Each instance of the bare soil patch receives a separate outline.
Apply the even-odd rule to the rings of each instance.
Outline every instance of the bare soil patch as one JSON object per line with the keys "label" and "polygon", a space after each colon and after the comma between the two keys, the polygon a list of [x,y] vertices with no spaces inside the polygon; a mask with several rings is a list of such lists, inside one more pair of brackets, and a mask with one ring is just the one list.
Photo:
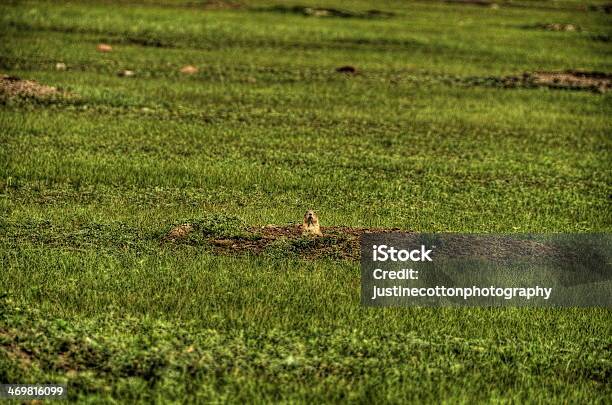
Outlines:
{"label": "bare soil patch", "polygon": [[64,93],[55,87],[44,85],[32,80],[23,80],[15,76],[2,75],[0,78],[0,99],[30,98],[39,99],[47,99],[65,95]]}
{"label": "bare soil patch", "polygon": [[[360,247],[363,235],[375,233],[387,233],[391,241],[401,236],[402,243],[408,241],[416,246],[422,243],[421,234],[396,228],[366,228],[333,226],[321,228],[323,236],[319,237],[302,235],[302,225],[267,225],[263,227],[252,227],[235,236],[213,235],[196,224],[184,223],[171,229],[161,241],[167,244],[202,246],[212,249],[213,253],[228,255],[247,254],[256,255],[263,254],[281,257],[292,257],[310,260],[326,258],[338,260],[359,261],[361,256]],[[569,248],[564,243],[538,241],[511,235],[483,235],[441,234],[436,243],[436,258],[482,260],[493,263],[515,263],[525,260],[531,261],[536,260],[545,263],[558,263],[566,268],[573,267],[580,269],[585,263],[584,255],[597,253],[586,248],[582,251]]]}
{"label": "bare soil patch", "polygon": [[[349,260],[360,260],[360,242],[362,234],[380,232],[388,233],[400,232],[400,228],[366,228],[344,227],[321,227],[322,237],[303,236],[301,225],[291,225],[285,226],[267,225],[263,227],[249,228],[244,235],[229,237],[220,237],[212,235],[204,235],[204,242],[212,247],[214,252],[224,254],[259,254],[266,252],[273,254],[291,255],[308,259],[315,259],[324,257]],[[199,236],[197,227],[187,224],[182,224],[172,229],[161,241],[182,244],[197,244],[203,241],[191,236]]]}
{"label": "bare soil patch", "polygon": [[574,90],[592,91],[602,93],[609,91],[612,87],[612,74],[603,72],[584,71],[576,70],[567,70],[565,71],[548,71],[526,72],[519,76],[491,77],[474,77],[460,80],[460,82],[470,85],[485,85],[509,88],[526,88],[545,87],[553,89]]}
{"label": "bare soil patch", "polygon": [[565,88],[586,89],[598,90],[602,92],[607,91],[612,87],[612,74],[600,72],[567,71],[563,72],[535,72],[529,76],[535,84],[551,87]]}
{"label": "bare soil patch", "polygon": [[517,239],[516,236],[506,235],[472,235],[468,236],[460,234],[445,234],[441,242],[436,244],[436,254],[439,256],[457,258],[481,259],[496,262],[510,262],[519,260],[525,257],[552,257],[557,253],[557,249],[553,246],[542,243],[538,241],[525,239]]}
{"label": "bare soil patch", "polygon": [[520,81],[537,86],[560,89],[581,90],[587,90],[601,92],[608,92],[612,87],[612,74],[601,72],[592,72],[572,70],[558,72],[545,72],[547,71],[529,73],[525,73],[522,77]]}

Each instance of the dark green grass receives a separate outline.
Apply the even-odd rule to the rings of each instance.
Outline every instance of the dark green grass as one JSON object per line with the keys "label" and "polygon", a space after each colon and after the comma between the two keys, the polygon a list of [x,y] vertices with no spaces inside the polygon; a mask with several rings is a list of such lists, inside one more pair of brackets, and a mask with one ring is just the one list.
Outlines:
{"label": "dark green grass", "polygon": [[154,256],[112,252],[69,252],[59,249],[22,248],[2,258],[14,271],[9,281],[3,274],[1,282],[17,292],[23,303],[39,303],[19,309],[9,302],[2,339],[6,342],[16,342],[22,352],[9,348],[3,359],[3,376],[11,381],[68,381],[73,395],[149,400],[157,397],[207,400],[326,401],[349,400],[372,401],[434,401],[444,397],[454,401],[483,400],[590,402],[610,395],[610,326],[608,310],[476,309],[364,308],[359,305],[357,268],[349,264],[261,258],[243,259],[216,257],[195,250],[163,251]]}
{"label": "dark green grass", "polygon": [[[274,2],[250,2],[238,9],[205,9],[183,2],[84,3],[16,2],[1,5],[0,71],[64,88],[76,96],[65,100],[4,100],[0,108],[0,289],[4,295],[0,328],[0,379],[4,382],[67,382],[72,400],[165,401],[405,402],[418,401],[604,402],[612,394],[611,317],[607,309],[370,309],[359,306],[359,271],[357,263],[331,260],[305,261],[276,248],[260,256],[225,257],[205,246],[161,246],[158,241],[171,225],[187,218],[235,218],[247,226],[296,223],[308,207],[319,211],[323,225],[399,227],[418,231],[491,232],[609,232],[612,227],[611,95],[580,91],[499,88],[484,79],[536,70],[582,69],[612,71],[610,44],[593,37],[611,35],[606,13],[581,9],[582,2],[523,1],[496,9],[431,2],[291,2],[292,4],[340,8],[357,14],[373,8],[395,13],[389,18],[315,18],[274,10]],[[550,32],[532,27],[540,23],[572,23],[581,26],[580,32]],[[361,75],[346,77],[333,70],[346,63],[359,67]],[[201,71],[191,77],[179,74],[179,67],[195,63]],[[98,42],[111,42],[115,51],[103,55],[94,50]],[[136,71],[133,79],[116,76],[123,68]],[[67,72],[55,71],[57,61],[68,64]],[[214,233],[235,232],[222,224]]]}

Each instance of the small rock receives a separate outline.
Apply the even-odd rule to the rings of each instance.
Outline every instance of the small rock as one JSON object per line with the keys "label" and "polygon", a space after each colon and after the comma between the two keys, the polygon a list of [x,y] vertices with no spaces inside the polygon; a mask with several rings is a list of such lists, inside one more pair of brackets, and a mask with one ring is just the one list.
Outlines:
{"label": "small rock", "polygon": [[198,72],[198,68],[192,65],[186,65],[180,69],[180,72],[186,74],[194,74]]}
{"label": "small rock", "polygon": [[96,49],[100,52],[111,52],[112,50],[112,46],[108,44],[100,43],[102,44],[98,44]]}

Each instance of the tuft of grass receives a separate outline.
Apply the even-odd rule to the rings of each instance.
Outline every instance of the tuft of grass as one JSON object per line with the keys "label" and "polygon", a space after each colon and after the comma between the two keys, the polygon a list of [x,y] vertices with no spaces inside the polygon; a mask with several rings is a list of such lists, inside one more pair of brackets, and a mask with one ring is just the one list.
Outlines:
{"label": "tuft of grass", "polygon": [[217,214],[210,214],[202,217],[181,222],[184,223],[189,223],[193,225],[196,230],[202,233],[206,236],[223,237],[230,238],[235,237],[239,237],[247,235],[247,225],[245,221],[236,216]]}

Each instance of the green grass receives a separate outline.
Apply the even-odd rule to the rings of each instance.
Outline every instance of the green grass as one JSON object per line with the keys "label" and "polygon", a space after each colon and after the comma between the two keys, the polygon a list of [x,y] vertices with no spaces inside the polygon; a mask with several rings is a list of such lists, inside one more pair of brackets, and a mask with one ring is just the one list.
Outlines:
{"label": "green grass", "polygon": [[[159,240],[171,225],[195,217],[215,235],[239,232],[240,226],[297,223],[307,208],[316,209],[324,225],[386,227],[432,232],[611,232],[612,134],[610,94],[532,88],[506,89],[486,84],[486,78],[540,70],[584,69],[611,72],[611,46],[595,36],[610,36],[609,16],[577,1],[515,1],[498,9],[431,1],[290,2],[360,12],[374,8],[395,13],[389,18],[318,18],[277,11],[274,2],[245,2],[242,8],[203,9],[187,2],[17,2],[0,4],[0,72],[60,87],[77,96],[66,100],[3,100],[0,106],[0,293],[0,382],[67,382],[71,401],[357,402],[605,402],[612,394],[612,317],[609,309],[488,309],[365,308],[359,305],[360,280],[358,263],[329,259],[307,261],[284,253],[282,243],[259,256],[216,256],[207,245],[160,245]],[[550,32],[532,27],[539,23],[576,23],[580,32]],[[333,71],[346,63],[357,66],[362,74],[348,77]],[[115,51],[103,55],[94,49],[99,42],[111,42]],[[177,72],[186,63],[201,69],[191,77]],[[116,76],[123,68],[136,71],[133,79]],[[68,64],[68,71],[55,71],[57,61]]]}

